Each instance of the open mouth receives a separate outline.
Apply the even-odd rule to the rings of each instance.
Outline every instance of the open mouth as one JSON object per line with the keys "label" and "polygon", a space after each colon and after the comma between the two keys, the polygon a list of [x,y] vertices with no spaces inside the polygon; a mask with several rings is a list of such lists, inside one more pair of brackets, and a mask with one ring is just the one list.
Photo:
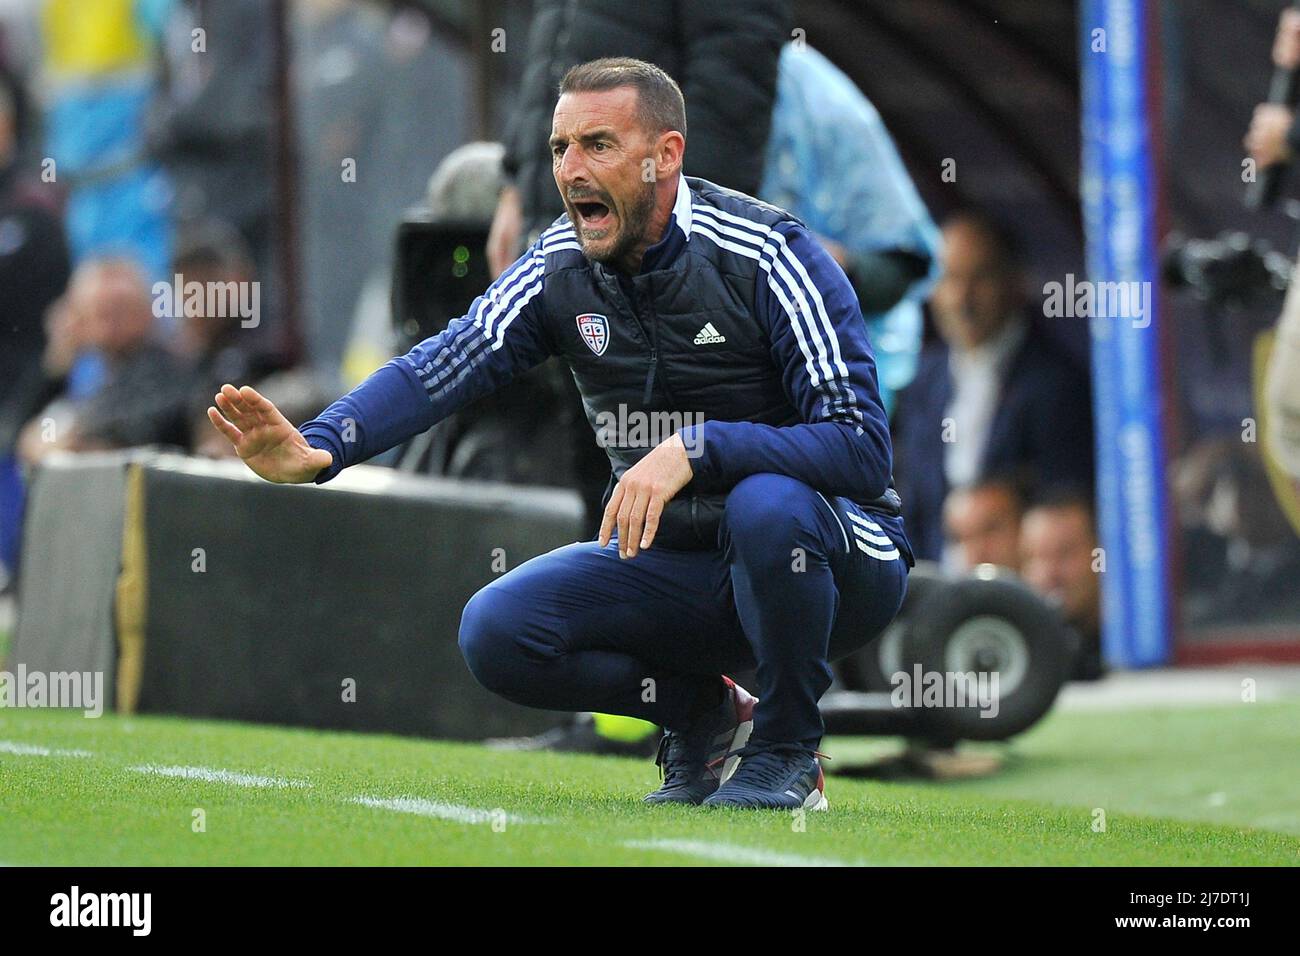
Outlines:
{"label": "open mouth", "polygon": [[611,214],[611,210],[606,204],[596,201],[575,201],[573,205],[584,225],[591,227],[598,227],[606,223]]}

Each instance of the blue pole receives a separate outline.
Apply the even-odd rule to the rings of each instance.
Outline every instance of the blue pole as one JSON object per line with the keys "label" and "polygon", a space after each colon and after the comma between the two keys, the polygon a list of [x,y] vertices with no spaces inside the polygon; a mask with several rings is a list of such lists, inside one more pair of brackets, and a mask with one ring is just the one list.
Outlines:
{"label": "blue pole", "polygon": [[[1080,8],[1082,80],[1082,178],[1088,277],[1096,291],[1090,323],[1097,460],[1098,521],[1105,569],[1102,575],[1103,653],[1108,662],[1121,668],[1166,664],[1173,658],[1168,556],[1165,534],[1166,478],[1163,450],[1166,422],[1160,382],[1158,249],[1154,127],[1158,104],[1149,101],[1146,14],[1145,0],[1084,0]],[[1146,307],[1099,314],[1103,283],[1117,283]]]}

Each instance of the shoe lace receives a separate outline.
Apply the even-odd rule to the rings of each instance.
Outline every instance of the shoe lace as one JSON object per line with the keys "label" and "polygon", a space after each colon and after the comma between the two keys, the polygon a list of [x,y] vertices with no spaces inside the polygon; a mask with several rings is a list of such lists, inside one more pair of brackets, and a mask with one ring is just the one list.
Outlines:
{"label": "shoe lace", "polygon": [[661,779],[666,787],[684,785],[690,782],[690,770],[692,763],[688,750],[688,743],[684,734],[673,731],[666,731],[661,738],[654,764],[659,768]]}
{"label": "shoe lace", "polygon": [[810,755],[830,760],[829,755],[794,744],[771,744],[750,742],[746,746],[727,753],[709,763],[710,769],[733,756],[740,756],[740,764],[729,782],[754,786],[763,789],[772,789],[784,783],[790,772],[791,764],[797,757]]}

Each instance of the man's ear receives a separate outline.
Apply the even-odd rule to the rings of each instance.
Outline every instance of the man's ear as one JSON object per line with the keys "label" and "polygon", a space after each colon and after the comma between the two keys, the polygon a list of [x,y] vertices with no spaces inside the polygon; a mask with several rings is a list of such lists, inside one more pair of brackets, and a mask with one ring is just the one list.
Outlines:
{"label": "man's ear", "polygon": [[657,140],[654,155],[658,179],[675,178],[682,167],[684,157],[685,143],[683,135],[679,132],[674,130],[661,133]]}

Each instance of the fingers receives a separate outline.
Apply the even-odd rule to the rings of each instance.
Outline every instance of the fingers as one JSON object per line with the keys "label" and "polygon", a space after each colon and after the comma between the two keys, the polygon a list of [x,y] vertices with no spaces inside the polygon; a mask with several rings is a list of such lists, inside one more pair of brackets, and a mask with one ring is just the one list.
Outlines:
{"label": "fingers", "polygon": [[650,500],[646,514],[644,528],[640,543],[640,548],[645,551],[651,547],[657,532],[664,506],[664,502],[660,496],[654,496]]}
{"label": "fingers", "polygon": [[268,399],[261,395],[252,387],[247,385],[239,389],[239,393],[246,407],[251,411],[261,416],[264,421],[273,422],[283,417],[274,404]]}
{"label": "fingers", "polygon": [[599,543],[602,548],[608,545],[611,535],[616,523],[617,514],[624,495],[624,489],[621,482],[616,486],[604,513],[599,533]]}
{"label": "fingers", "polygon": [[255,426],[258,422],[258,418],[250,413],[239,392],[232,386],[228,384],[222,386],[220,391],[215,395],[215,402],[217,407],[231,423],[243,430],[247,430]]}
{"label": "fingers", "polygon": [[247,408],[244,398],[239,389],[238,389],[228,383],[221,385],[220,394],[224,396],[230,404],[242,413],[247,413]]}
{"label": "fingers", "polygon": [[621,504],[617,514],[618,542],[620,557],[624,558],[628,557],[627,551],[628,545],[628,525],[630,513],[635,502],[635,492],[628,491],[623,495]]}
{"label": "fingers", "polygon": [[285,420],[274,404],[250,386],[236,387],[226,383],[215,397],[217,407],[232,424],[246,432],[260,425],[276,425]]}
{"label": "fingers", "polygon": [[649,492],[643,489],[639,491],[628,512],[626,534],[620,524],[620,543],[626,558],[634,558],[637,554],[644,527],[646,510],[650,500]]}
{"label": "fingers", "polygon": [[221,434],[229,440],[234,446],[244,437],[241,431],[224,417],[218,409],[210,406],[207,410],[208,418]]}

